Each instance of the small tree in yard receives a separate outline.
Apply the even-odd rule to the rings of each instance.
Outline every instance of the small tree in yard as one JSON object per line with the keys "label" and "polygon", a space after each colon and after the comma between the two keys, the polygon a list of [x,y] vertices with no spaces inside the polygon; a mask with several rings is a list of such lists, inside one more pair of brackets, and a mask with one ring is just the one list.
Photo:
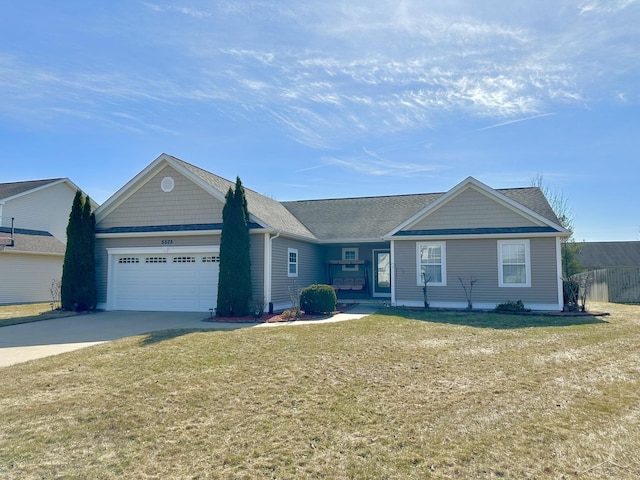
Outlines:
{"label": "small tree in yard", "polygon": [[581,243],[576,243],[573,236],[574,222],[568,201],[561,193],[553,192],[546,186],[542,175],[538,175],[531,180],[531,185],[539,188],[547,199],[552,209],[556,215],[561,226],[570,232],[570,236],[562,239],[561,247],[563,279],[568,279],[573,275],[582,271],[582,267],[579,256],[581,248]]}
{"label": "small tree in yard", "polygon": [[220,247],[220,267],[216,314],[220,316],[243,316],[248,314],[252,295],[251,276],[249,224],[249,214],[243,186],[238,176],[235,186],[235,191],[230,187],[226,195],[226,200],[223,210],[223,224]]}
{"label": "small tree in yard", "polygon": [[89,310],[95,308],[97,302],[95,268],[95,217],[91,209],[91,203],[88,197],[83,200],[81,192],[77,191],[74,198],[67,228],[67,242],[63,267],[61,291],[61,298],[62,308],[66,310]]}

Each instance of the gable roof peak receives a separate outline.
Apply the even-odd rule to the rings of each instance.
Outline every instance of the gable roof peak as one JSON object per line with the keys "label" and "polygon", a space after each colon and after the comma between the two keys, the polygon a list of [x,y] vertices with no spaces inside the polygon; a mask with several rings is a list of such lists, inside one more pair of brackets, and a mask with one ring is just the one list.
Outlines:
{"label": "gable roof peak", "polygon": [[0,201],[6,200],[10,198],[19,196],[38,189],[45,188],[52,185],[64,182],[66,182],[75,187],[69,179],[61,177],[57,178],[34,180],[20,181],[14,182],[0,183]]}

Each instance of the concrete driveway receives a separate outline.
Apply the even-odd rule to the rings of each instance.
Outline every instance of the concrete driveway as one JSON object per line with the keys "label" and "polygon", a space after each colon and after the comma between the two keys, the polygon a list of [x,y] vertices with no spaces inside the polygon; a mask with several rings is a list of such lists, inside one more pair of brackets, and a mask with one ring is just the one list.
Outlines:
{"label": "concrete driveway", "polygon": [[227,323],[209,322],[207,315],[202,313],[150,312],[136,312],[120,311],[100,312],[9,326],[0,328],[0,368],[35,359],[66,352],[117,339],[161,330],[182,328],[191,329],[229,330],[258,326],[263,327],[274,327],[354,320],[373,313],[378,309],[374,306],[358,305],[347,312],[335,315],[325,320],[299,321],[288,323]]}
{"label": "concrete driveway", "polygon": [[254,324],[219,323],[205,321],[208,315],[201,313],[141,312],[110,311],[87,314],[15,325],[0,328],[0,368],[34,359],[62,353],[121,338],[160,330],[181,328],[196,329],[229,330],[251,326]]}

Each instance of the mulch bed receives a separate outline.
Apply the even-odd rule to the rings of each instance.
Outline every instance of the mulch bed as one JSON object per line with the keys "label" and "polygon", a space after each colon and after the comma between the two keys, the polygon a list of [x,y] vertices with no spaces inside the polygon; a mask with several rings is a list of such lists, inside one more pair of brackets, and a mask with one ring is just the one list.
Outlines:
{"label": "mulch bed", "polygon": [[287,319],[282,317],[282,312],[274,312],[273,314],[265,313],[258,318],[252,316],[232,317],[213,317],[213,322],[230,323],[272,323],[289,322],[309,320],[319,320],[329,318],[334,315],[345,311],[354,306],[353,304],[338,304],[336,307],[336,311],[329,315],[308,315],[303,313],[298,319]]}

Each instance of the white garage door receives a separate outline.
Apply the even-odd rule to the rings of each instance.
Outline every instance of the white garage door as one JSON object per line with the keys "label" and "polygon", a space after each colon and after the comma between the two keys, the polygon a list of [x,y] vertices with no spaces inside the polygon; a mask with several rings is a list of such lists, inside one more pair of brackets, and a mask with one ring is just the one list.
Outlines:
{"label": "white garage door", "polygon": [[172,254],[163,253],[143,254],[129,254],[115,255],[113,259],[112,300],[113,310],[162,311],[198,311],[207,312],[216,306],[219,270],[219,253],[182,253]]}

